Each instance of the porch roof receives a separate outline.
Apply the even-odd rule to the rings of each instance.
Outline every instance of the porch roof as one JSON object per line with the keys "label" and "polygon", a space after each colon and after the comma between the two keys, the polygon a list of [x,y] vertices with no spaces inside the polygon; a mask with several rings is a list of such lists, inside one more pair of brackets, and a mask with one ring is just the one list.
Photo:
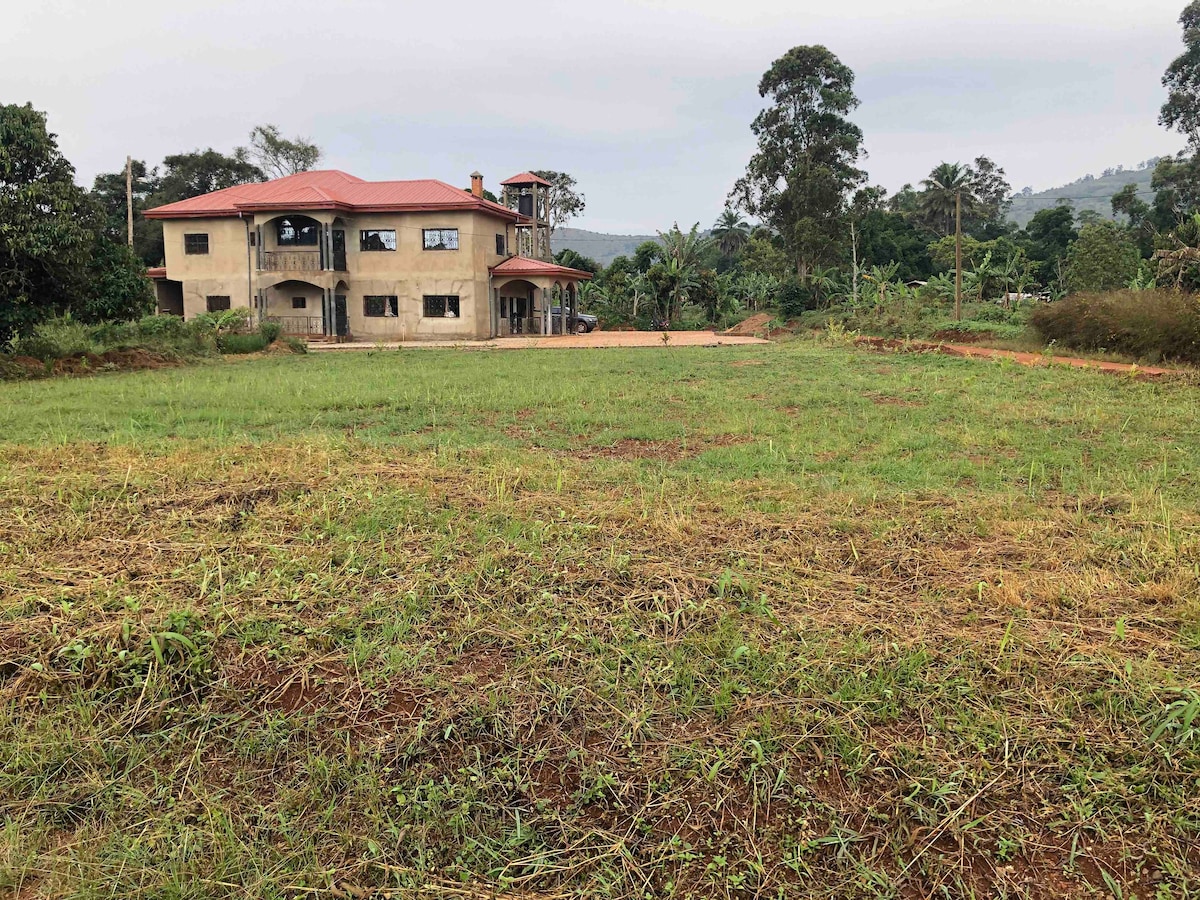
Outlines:
{"label": "porch roof", "polygon": [[580,281],[588,281],[594,277],[591,273],[562,266],[546,261],[517,256],[509,259],[491,268],[492,275],[516,277],[527,276],[541,276],[565,278]]}

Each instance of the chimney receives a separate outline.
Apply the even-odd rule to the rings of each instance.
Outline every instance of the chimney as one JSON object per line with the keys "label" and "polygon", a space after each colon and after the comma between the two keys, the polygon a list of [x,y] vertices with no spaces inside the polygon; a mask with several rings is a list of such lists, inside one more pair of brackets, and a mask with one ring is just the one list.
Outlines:
{"label": "chimney", "polygon": [[483,175],[477,171],[471,174],[471,193],[475,196],[482,199],[483,197]]}

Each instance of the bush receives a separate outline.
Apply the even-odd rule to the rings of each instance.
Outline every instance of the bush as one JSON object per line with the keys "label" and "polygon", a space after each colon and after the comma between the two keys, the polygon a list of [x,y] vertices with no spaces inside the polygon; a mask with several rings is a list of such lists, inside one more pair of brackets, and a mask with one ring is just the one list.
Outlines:
{"label": "bush", "polygon": [[267,342],[262,334],[252,334],[230,333],[217,336],[217,346],[222,353],[235,355],[259,352],[266,348]]}
{"label": "bush", "polygon": [[779,287],[779,310],[784,318],[791,319],[800,317],[803,313],[817,308],[816,298],[812,289],[798,278],[793,277],[784,281]]}
{"label": "bush", "polygon": [[295,353],[300,354],[306,354],[308,351],[308,346],[306,342],[298,338],[291,336],[283,338],[284,343]]}
{"label": "bush", "polygon": [[279,323],[263,321],[259,327],[259,332],[266,342],[268,346],[279,338],[282,332],[282,327]]}
{"label": "bush", "polygon": [[1046,341],[1081,350],[1118,352],[1153,361],[1169,359],[1200,363],[1200,304],[1195,298],[1168,291],[1126,291],[1098,294],[1078,294],[1037,309],[1030,317],[1030,323]]}
{"label": "bush", "polygon": [[104,346],[96,340],[92,328],[67,316],[43,321],[34,326],[29,334],[15,340],[12,345],[12,355],[24,355],[43,360],[56,359],[80,354],[102,352]]}

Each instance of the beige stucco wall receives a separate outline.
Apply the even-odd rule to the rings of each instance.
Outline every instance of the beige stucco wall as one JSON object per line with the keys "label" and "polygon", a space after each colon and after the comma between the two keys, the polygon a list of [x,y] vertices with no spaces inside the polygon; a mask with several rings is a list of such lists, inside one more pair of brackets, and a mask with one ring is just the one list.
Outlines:
{"label": "beige stucco wall", "polygon": [[[488,271],[506,258],[496,253],[496,235],[506,235],[511,245],[512,229],[504,220],[473,211],[451,212],[382,213],[346,216],[317,211],[300,213],[345,230],[348,272],[253,273],[253,291],[267,290],[269,315],[290,315],[294,285],[275,287],[283,278],[310,283],[311,291],[301,292],[311,297],[306,315],[321,315],[321,290],[344,283],[351,336],[357,339],[481,339],[490,336],[492,325]],[[164,224],[168,277],[183,282],[185,315],[189,318],[205,310],[208,295],[229,295],[233,307],[250,305],[246,279],[246,227],[241,219],[167,220]],[[423,299],[426,295],[459,296],[461,316],[454,318],[424,318]],[[397,233],[396,251],[360,251],[360,231],[393,228]],[[459,250],[426,251],[423,244],[424,229],[458,228]],[[363,297],[370,295],[396,295],[400,314],[395,317],[365,317]],[[184,255],[184,233],[209,233],[209,255]],[[262,226],[264,250],[276,246],[275,222],[282,214],[259,214],[252,223]],[[252,265],[256,265],[257,254],[251,250]]]}
{"label": "beige stucco wall", "polygon": [[[246,225],[242,219],[235,218],[164,220],[165,261],[169,279],[183,283],[184,316],[190,319],[206,310],[206,300],[209,295],[230,296],[232,308],[250,307],[254,272],[250,271],[251,280],[248,284]],[[205,255],[187,255],[184,251],[184,234],[207,233],[209,237],[209,253]]]}

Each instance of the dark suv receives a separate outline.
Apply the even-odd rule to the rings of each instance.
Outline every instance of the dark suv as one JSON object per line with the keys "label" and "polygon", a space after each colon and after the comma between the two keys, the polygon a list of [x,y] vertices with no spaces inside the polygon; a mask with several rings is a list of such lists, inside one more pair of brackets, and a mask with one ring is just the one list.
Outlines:
{"label": "dark suv", "polygon": [[[598,318],[592,315],[576,312],[573,316],[569,316],[568,327],[577,334],[586,334],[598,327]],[[552,332],[558,333],[560,326],[562,311],[560,307],[553,307],[551,311],[552,323]]]}

